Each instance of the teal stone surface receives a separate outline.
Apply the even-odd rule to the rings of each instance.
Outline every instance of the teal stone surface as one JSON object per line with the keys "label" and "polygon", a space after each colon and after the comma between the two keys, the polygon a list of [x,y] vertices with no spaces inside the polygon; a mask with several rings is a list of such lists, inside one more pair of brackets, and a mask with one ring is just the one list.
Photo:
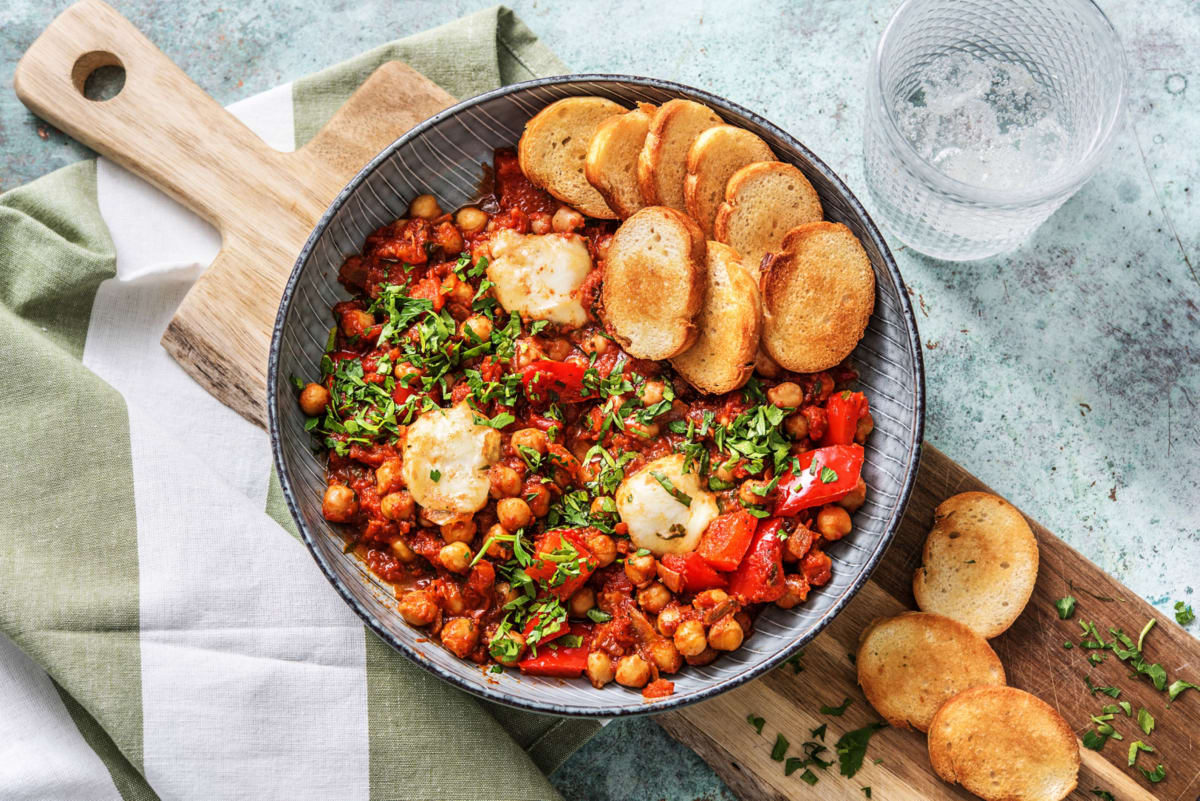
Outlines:
{"label": "teal stone surface", "polygon": [[[928,402],[926,438],[1165,613],[1179,599],[1200,606],[1200,238],[1200,1],[1168,0],[1148,4],[1101,1],[1124,40],[1129,78],[1128,114],[1114,153],[1101,172],[1017,250],[974,263],[946,263],[924,257],[890,240],[913,300],[925,348]],[[838,172],[868,207],[861,162],[862,109],[869,54],[899,0],[772,0],[756,3],[511,0],[516,13],[574,70],[655,76],[707,89],[762,114],[792,132]],[[261,2],[117,0],[114,4],[218,101],[229,103],[358,54],[382,42],[432,27],[489,4],[462,0],[431,2],[265,0]],[[591,801],[726,801],[734,797],[703,762],[646,718],[613,722],[551,777],[567,798]],[[87,151],[27,112],[10,91],[0,92],[0,191],[87,155]],[[16,59],[66,2],[59,0],[7,0],[0,8],[0,79],[9,87]]]}

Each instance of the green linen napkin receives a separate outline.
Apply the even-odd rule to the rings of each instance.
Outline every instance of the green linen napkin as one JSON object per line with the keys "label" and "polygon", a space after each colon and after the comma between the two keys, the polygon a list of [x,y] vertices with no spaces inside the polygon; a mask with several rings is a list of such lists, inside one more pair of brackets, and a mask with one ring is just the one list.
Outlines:
{"label": "green linen napkin", "polygon": [[[596,722],[535,715],[479,702],[408,662],[350,618],[300,544],[278,530],[294,531],[269,468],[266,438],[189,386],[180,398],[181,372],[155,348],[139,345],[138,332],[158,331],[198,271],[167,263],[152,270],[122,268],[121,237],[110,236],[116,167],[87,160],[0,196],[0,429],[6,434],[0,460],[9,487],[0,499],[0,699],[22,699],[21,740],[29,753],[84,754],[87,758],[29,763],[24,786],[0,787],[0,795],[115,798],[216,797],[231,787],[260,788],[253,797],[408,799],[557,799],[545,776],[599,728]],[[403,60],[458,97],[566,69],[508,9],[494,8],[386,45],[291,85],[295,147],[307,141],[372,70],[388,59]],[[198,542],[208,552],[228,553],[230,570],[256,564],[265,548],[280,571],[256,570],[239,586],[222,585],[223,570],[197,576],[202,567],[180,555]],[[248,454],[229,471],[211,470],[196,443],[221,452],[231,431],[242,440],[231,452]],[[0,716],[0,740],[13,735]],[[202,591],[212,582],[212,606]]]}

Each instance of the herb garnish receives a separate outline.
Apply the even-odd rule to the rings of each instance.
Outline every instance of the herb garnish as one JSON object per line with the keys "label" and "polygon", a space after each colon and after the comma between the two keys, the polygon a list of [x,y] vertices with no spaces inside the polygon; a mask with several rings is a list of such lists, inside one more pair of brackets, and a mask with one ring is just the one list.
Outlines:
{"label": "herb garnish", "polygon": [[859,729],[848,732],[837,741],[835,748],[838,757],[841,774],[849,778],[854,776],[861,767],[870,738],[878,731],[886,727],[884,723],[875,722]]}
{"label": "herb garnish", "polygon": [[747,721],[751,726],[755,728],[756,732],[761,735],[763,727],[765,723],[765,719],[761,717],[751,714],[747,716]]}
{"label": "herb garnish", "polygon": [[1177,623],[1181,626],[1186,626],[1196,619],[1191,605],[1185,605],[1183,601],[1179,601],[1174,604],[1174,612]]}
{"label": "herb garnish", "polygon": [[790,745],[786,737],[780,732],[777,737],[770,756],[773,761],[779,762],[783,761]]}
{"label": "herb garnish", "polygon": [[820,712],[823,714],[839,717],[843,715],[852,702],[852,698],[846,697],[840,705],[836,706],[830,706],[824,705],[820,707]]}
{"label": "herb garnish", "polygon": [[1069,595],[1058,600],[1055,604],[1059,618],[1065,620],[1070,618],[1073,614],[1075,610],[1077,602],[1073,596]]}
{"label": "herb garnish", "polygon": [[687,507],[691,507],[692,499],[690,496],[678,489],[664,473],[658,470],[650,470],[650,475],[678,502]]}

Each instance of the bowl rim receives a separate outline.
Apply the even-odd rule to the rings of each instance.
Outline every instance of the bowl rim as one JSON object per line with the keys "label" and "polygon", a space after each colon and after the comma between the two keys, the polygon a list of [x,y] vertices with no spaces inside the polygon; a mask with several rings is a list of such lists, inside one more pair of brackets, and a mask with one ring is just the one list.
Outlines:
{"label": "bowl rim", "polygon": [[[286,505],[309,552],[338,594],[375,634],[414,663],[456,687],[489,701],[524,710],[566,717],[603,718],[630,717],[672,711],[719,695],[774,669],[814,639],[847,606],[870,577],[888,549],[903,518],[914,487],[921,457],[925,416],[925,391],[923,358],[915,314],[900,271],[882,235],[865,208],[836,173],[793,136],[755,112],[706,91],[668,80],[612,73],[570,73],[514,83],[460,101],[406,131],[361,168],[333,200],[313,228],[297,258],[285,286],[273,329],[267,367],[268,432],[275,466]],[[692,98],[758,125],[783,141],[835,187],[853,213],[863,222],[866,232],[881,254],[884,268],[896,286],[913,360],[914,417],[912,459],[907,463],[894,514],[888,521],[879,545],[850,586],[810,630],[759,664],[689,695],[647,702],[640,696],[608,708],[530,701],[516,697],[486,682],[473,683],[445,670],[393,635],[344,585],[316,543],[316,538],[301,513],[283,456],[281,424],[276,409],[280,383],[278,377],[282,333],[302,268],[336,213],[362,183],[396,151],[443,120],[486,101],[538,87],[580,82],[630,84],[669,91]]]}

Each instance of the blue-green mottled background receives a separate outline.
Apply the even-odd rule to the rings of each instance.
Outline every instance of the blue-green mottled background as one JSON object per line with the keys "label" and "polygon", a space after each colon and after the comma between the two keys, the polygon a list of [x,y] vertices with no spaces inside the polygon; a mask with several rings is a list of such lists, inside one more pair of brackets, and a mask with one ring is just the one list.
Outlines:
{"label": "blue-green mottled background", "polygon": [[[926,352],[928,396],[927,438],[1165,612],[1177,598],[1195,603],[1200,570],[1200,206],[1195,198],[1200,171],[1200,0],[1165,0],[1149,3],[1102,1],[1124,40],[1131,79],[1127,122],[1109,164],[1018,251],[984,262],[953,264],[927,259],[892,242],[916,306]],[[899,0],[793,0],[696,2],[508,0],[522,18],[573,70],[651,75],[702,87],[757,111],[787,128],[835,168],[862,198],[861,113],[869,52]],[[487,0],[304,2],[293,0],[156,2],[152,0],[116,0],[115,5],[211,94],[225,104],[315,71],[381,43],[442,23],[491,3]],[[701,761],[647,720],[614,722],[552,777],[570,799],[732,800],[733,796]],[[86,151],[28,113],[9,90],[0,92],[0,191],[85,156]],[[0,77],[8,87],[17,58],[66,0],[4,0],[0,7]]]}

